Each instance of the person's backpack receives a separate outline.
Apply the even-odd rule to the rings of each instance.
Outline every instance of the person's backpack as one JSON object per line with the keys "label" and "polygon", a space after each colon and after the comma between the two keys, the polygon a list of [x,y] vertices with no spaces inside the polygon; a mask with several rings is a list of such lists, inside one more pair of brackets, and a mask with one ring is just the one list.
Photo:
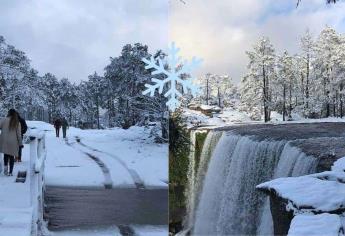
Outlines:
{"label": "person's backpack", "polygon": [[28,128],[28,127],[25,120],[23,118],[19,117],[19,119],[21,126],[21,133],[22,135],[26,133]]}

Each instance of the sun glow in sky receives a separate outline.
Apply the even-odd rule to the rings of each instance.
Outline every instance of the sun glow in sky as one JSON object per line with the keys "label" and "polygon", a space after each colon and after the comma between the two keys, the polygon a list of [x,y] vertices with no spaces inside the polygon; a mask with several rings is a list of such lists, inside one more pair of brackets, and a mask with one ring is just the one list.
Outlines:
{"label": "sun glow in sky", "polygon": [[278,53],[286,49],[292,54],[299,52],[299,38],[308,28],[315,38],[326,24],[333,27],[340,33],[345,32],[345,2],[341,1],[335,5],[326,5],[324,0],[310,0],[302,1],[297,9],[296,6],[297,0],[245,0],[237,1],[219,0],[215,1],[211,0],[187,0],[186,4],[182,4],[177,1],[172,1],[170,5],[170,36],[179,46],[184,57],[198,56],[204,59],[203,65],[198,72],[199,77],[207,73],[228,74],[238,83],[246,70],[247,62],[247,57],[244,51],[251,50],[252,47],[261,36],[269,36]]}

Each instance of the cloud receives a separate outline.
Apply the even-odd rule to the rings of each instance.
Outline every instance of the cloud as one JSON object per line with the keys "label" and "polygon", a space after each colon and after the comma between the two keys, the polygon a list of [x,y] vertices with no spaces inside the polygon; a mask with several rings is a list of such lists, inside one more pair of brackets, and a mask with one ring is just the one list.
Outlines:
{"label": "cloud", "polygon": [[199,56],[205,60],[202,67],[198,72],[199,77],[208,72],[222,74],[228,74],[233,77],[236,82],[239,82],[246,70],[247,60],[245,51],[250,50],[252,47],[261,36],[268,36],[276,48],[278,54],[285,49],[293,53],[298,52],[299,46],[299,37],[304,33],[307,28],[316,36],[326,24],[335,28],[340,32],[345,31],[345,16],[343,13],[345,10],[345,2],[340,2],[335,5],[326,5],[324,0],[314,0],[302,1],[299,7],[296,10],[296,1],[276,0],[264,0],[260,1],[254,0],[231,1],[225,0],[211,1],[213,0],[190,0],[185,4],[180,4],[176,1],[172,2],[171,7],[170,25],[171,23],[170,34],[171,40],[174,40],[181,49],[185,57]]}
{"label": "cloud", "polygon": [[118,56],[124,44],[140,42],[147,44],[151,51],[166,47],[168,43],[168,3],[160,0],[104,0],[100,1],[88,0],[44,0],[16,0],[14,1],[1,1],[0,14],[0,34],[6,38],[7,42],[26,52],[28,56],[32,61],[32,65],[41,73],[51,72],[60,78],[67,77],[73,81],[85,80],[87,76],[95,71],[103,74],[103,69],[109,62],[109,57]]}

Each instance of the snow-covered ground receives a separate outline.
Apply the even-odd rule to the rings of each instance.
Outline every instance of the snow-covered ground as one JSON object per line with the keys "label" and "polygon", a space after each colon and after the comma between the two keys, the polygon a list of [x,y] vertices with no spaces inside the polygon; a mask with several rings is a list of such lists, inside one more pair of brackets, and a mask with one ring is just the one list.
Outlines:
{"label": "snow-covered ground", "polygon": [[[4,176],[2,172],[4,167],[0,164],[1,169],[0,180],[0,236],[5,235],[28,236],[27,233],[31,231],[31,225],[33,209],[30,206],[30,184],[28,180],[24,183],[15,183],[15,181],[18,171],[25,170],[27,169],[29,161],[29,146],[25,145],[23,152],[22,163],[15,163],[14,171],[12,176]],[[2,162],[0,159],[0,163]],[[1,157],[2,160],[2,154]]]}
{"label": "snow-covered ground", "polygon": [[[183,117],[186,119],[187,127],[190,128],[194,126],[208,126],[215,127],[245,123],[263,123],[263,121],[254,121],[250,119],[248,115],[244,112],[239,111],[231,108],[227,108],[223,109],[220,113],[216,113],[212,115],[212,117],[206,115],[200,111],[186,108],[183,108]],[[297,114],[292,114],[292,121],[283,121],[283,116],[277,112],[273,111],[271,114],[271,119],[268,123],[274,124],[297,123],[305,123],[328,122],[345,122],[345,118],[332,117],[319,119],[312,119],[304,118]]]}
{"label": "snow-covered ground", "polygon": [[219,114],[215,114],[211,117],[206,115],[200,111],[184,108],[183,111],[183,115],[186,119],[187,125],[188,127],[192,127],[197,125],[204,126],[221,126],[228,125],[236,123],[248,122],[252,122],[249,117],[249,116],[242,112],[240,112],[231,108],[225,109],[220,113]]}
{"label": "snow-covered ground", "polygon": [[[56,138],[53,126],[44,122],[30,121],[28,123],[29,127],[46,130],[46,137],[47,155],[45,173],[46,181],[47,185],[62,186],[102,186],[106,180],[101,169],[85,152],[93,155],[100,159],[110,171],[110,180],[114,186],[134,186],[133,173],[141,180],[146,187],[167,187],[168,177],[168,145],[154,143],[153,138],[149,137],[150,130],[143,127],[132,127],[127,130],[117,128],[102,130],[83,130],[71,127],[67,132],[67,143],[61,138]],[[81,144],[76,141],[76,137],[80,138]]]}
{"label": "snow-covered ground", "polygon": [[[71,127],[68,131],[67,141],[61,138],[56,138],[53,126],[44,122],[34,121],[28,121],[29,130],[28,134],[41,130],[46,131],[46,147],[47,153],[45,165],[45,180],[47,185],[56,186],[103,187],[107,180],[103,170],[87,153],[97,157],[106,167],[109,171],[109,178],[114,187],[121,187],[126,186],[135,187],[134,181],[139,179],[146,188],[167,187],[168,177],[168,144],[155,144],[153,138],[149,137],[150,130],[142,127],[133,127],[127,130],[117,128],[105,130],[83,130]],[[28,168],[30,147],[26,144],[23,151],[22,163],[15,163],[14,176],[8,177],[0,174],[0,235],[29,236],[31,229],[31,223],[33,210],[30,206],[30,186],[29,181],[22,183],[14,183],[17,172]],[[47,233],[52,236],[59,235],[67,236],[92,235],[98,236],[115,235],[120,235],[118,228],[114,226],[109,228],[82,230],[76,230],[52,232]],[[161,226],[131,226],[135,231],[137,235],[168,235],[168,227]],[[77,136],[83,145],[75,141]]]}

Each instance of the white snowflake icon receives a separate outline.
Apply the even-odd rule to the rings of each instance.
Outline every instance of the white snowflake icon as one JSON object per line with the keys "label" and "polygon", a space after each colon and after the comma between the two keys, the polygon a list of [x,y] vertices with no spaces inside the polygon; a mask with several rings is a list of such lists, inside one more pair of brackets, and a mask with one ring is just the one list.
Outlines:
{"label": "white snowflake icon", "polygon": [[155,58],[151,56],[150,60],[143,58],[142,61],[146,64],[145,69],[154,69],[151,73],[152,75],[163,74],[167,77],[164,79],[160,79],[152,78],[152,82],[155,84],[145,84],[146,89],[143,93],[144,95],[149,94],[153,97],[157,88],[159,93],[159,94],[163,93],[164,87],[167,84],[166,88],[164,92],[164,96],[168,98],[167,105],[172,112],[180,105],[179,98],[190,91],[192,96],[196,96],[199,89],[194,83],[195,78],[192,77],[191,72],[201,64],[202,60],[195,58],[194,56],[190,62],[186,60],[182,61],[182,60],[178,55],[180,49],[176,47],[173,42],[168,51],[168,61],[167,59],[168,68],[165,68],[163,61],[158,57],[158,64]]}

